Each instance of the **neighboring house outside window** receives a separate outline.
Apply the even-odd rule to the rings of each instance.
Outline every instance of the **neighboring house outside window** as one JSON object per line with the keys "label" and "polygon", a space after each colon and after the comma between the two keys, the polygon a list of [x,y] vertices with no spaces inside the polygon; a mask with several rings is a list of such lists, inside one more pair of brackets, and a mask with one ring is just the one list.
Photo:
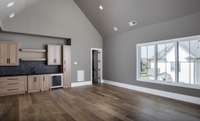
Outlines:
{"label": "neighboring house outside window", "polygon": [[175,83],[173,82],[188,84],[200,84],[200,40],[188,40],[184,41],[177,41],[158,43],[152,44],[152,43],[138,46],[137,51],[138,49],[138,61],[139,67],[137,76],[139,80],[154,80]]}

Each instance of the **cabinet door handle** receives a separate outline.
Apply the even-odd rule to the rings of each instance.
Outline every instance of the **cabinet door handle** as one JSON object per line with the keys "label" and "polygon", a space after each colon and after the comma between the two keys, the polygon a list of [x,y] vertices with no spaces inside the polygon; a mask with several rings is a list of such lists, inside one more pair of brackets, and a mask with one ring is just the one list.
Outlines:
{"label": "cabinet door handle", "polygon": [[18,89],[8,89],[8,91],[16,91],[20,89]]}
{"label": "cabinet door handle", "polygon": [[34,76],[33,81],[36,82],[37,80],[36,76],[35,78]]}
{"label": "cabinet door handle", "polygon": [[16,85],[20,83],[18,83],[8,83],[8,85]]}
{"label": "cabinet door handle", "polygon": [[54,63],[56,63],[56,59],[54,59]]}
{"label": "cabinet door handle", "polygon": [[18,80],[18,78],[7,78],[7,80]]}
{"label": "cabinet door handle", "polygon": [[7,64],[10,64],[10,58],[7,58]]}

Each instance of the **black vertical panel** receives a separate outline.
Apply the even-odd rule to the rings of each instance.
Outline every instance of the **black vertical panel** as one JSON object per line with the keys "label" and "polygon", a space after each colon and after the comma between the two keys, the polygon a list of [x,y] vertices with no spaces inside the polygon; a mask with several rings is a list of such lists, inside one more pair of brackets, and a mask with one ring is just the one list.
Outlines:
{"label": "black vertical panel", "polygon": [[97,50],[93,50],[92,53],[92,57],[93,55],[92,60],[92,73],[93,79],[92,77],[93,81],[92,79],[93,83],[98,84],[99,83],[98,80],[99,75],[98,74],[98,51]]}

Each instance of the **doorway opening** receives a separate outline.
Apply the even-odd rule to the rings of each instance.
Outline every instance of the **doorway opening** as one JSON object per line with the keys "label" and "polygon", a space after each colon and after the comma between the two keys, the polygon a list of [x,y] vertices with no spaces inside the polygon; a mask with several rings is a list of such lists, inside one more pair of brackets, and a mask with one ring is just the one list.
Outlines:
{"label": "doorway opening", "polygon": [[101,84],[102,80],[102,66],[103,68],[102,64],[103,66],[102,57],[102,49],[98,48],[91,48],[91,80],[93,84]]}

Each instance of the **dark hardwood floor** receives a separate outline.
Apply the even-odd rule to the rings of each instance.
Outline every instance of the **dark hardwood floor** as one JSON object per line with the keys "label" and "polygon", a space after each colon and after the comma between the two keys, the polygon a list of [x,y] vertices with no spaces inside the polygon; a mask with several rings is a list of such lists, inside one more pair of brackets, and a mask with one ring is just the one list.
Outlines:
{"label": "dark hardwood floor", "polygon": [[165,98],[158,97],[121,88],[108,85],[102,85],[100,86],[92,86],[80,87],[68,89],[60,89],[49,92],[21,95],[16,96],[0,97],[0,121],[200,121],[200,106],[181,102]]}

